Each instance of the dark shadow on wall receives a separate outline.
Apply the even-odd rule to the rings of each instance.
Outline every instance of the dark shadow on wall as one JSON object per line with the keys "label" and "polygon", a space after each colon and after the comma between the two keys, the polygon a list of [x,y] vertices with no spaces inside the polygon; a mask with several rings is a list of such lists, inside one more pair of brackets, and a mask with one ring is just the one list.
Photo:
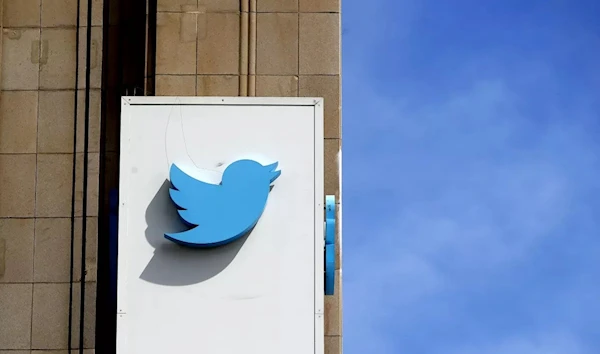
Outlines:
{"label": "dark shadow on wall", "polygon": [[[157,0],[98,0],[102,5],[96,11],[95,1],[88,14],[94,18],[102,17],[102,34],[100,56],[102,64],[100,146],[98,232],[97,257],[97,282],[95,318],[95,353],[115,354],[117,346],[116,342],[117,324],[116,284],[117,274],[117,236],[115,232],[118,216],[118,201],[110,197],[119,187],[121,104],[121,95],[145,96],[153,93],[156,32]],[[85,37],[85,23],[81,23],[80,33]],[[143,90],[145,83],[151,92]],[[83,43],[82,52],[86,51],[85,43]],[[82,62],[85,66],[85,57],[81,57]],[[89,1],[82,1],[82,6]],[[89,319],[87,314],[84,323]],[[80,14],[75,14],[75,20]]]}
{"label": "dark shadow on wall", "polygon": [[251,231],[239,239],[227,245],[208,249],[197,249],[181,246],[170,241],[164,237],[164,233],[178,232],[190,229],[181,220],[169,195],[170,182],[166,179],[147,208],[145,216],[147,224],[145,235],[149,244],[155,248],[154,255],[140,276],[140,279],[157,284],[171,286],[182,286],[200,283],[214,277],[222,271],[230,264],[242,247]]}

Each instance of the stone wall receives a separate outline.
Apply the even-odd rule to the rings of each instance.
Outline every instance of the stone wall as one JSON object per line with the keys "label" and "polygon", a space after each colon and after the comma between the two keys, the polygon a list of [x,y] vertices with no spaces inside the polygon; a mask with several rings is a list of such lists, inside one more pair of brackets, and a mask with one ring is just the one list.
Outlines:
{"label": "stone wall", "polygon": [[[76,36],[77,0],[3,0],[1,21],[0,126],[0,242],[5,250],[0,255],[0,353],[18,354],[68,348],[68,333],[70,285],[71,227],[73,165],[76,164],[75,188],[74,263],[72,348],[79,348],[79,326],[82,207],[83,198],[84,120],[85,72],[87,1],[82,1],[80,37]],[[94,348],[95,296],[98,180],[102,30],[102,0],[94,0],[92,28],[91,76],[88,175],[87,244],[84,348]],[[74,108],[76,88],[78,105],[77,114],[78,139],[74,150]],[[76,46],[79,40],[79,68],[76,68]],[[74,82],[78,72],[78,87]]]}

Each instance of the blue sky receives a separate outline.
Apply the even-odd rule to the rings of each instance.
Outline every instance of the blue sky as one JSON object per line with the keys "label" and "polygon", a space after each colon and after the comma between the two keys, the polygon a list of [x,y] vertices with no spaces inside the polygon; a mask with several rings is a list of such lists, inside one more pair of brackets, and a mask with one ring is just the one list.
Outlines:
{"label": "blue sky", "polygon": [[600,352],[600,28],[598,1],[478,0],[435,1],[429,0],[344,0],[343,5],[343,51],[344,353],[351,354],[596,354]]}

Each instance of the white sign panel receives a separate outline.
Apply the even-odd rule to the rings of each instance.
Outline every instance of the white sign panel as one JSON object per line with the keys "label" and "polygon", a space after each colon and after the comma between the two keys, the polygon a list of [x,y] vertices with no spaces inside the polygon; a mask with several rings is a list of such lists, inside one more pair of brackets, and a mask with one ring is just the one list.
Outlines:
{"label": "white sign panel", "polygon": [[323,183],[323,106],[322,99],[302,98],[275,98],[123,97],[121,144],[118,273],[117,353],[122,354],[206,353],[211,354],[292,354],[323,353],[323,222],[324,206]]}

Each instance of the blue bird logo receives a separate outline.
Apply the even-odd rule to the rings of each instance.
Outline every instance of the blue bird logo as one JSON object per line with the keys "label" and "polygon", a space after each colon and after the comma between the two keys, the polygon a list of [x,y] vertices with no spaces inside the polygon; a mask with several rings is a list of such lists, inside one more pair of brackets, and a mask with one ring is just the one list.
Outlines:
{"label": "blue bird logo", "polygon": [[253,160],[239,160],[230,164],[225,170],[220,184],[213,184],[200,181],[186,174],[173,163],[170,170],[170,180],[172,187],[170,191],[170,197],[177,207],[180,217],[191,229],[177,233],[166,233],[165,238],[181,245],[198,248],[215,247],[229,243],[241,237],[250,231],[257,223],[263,213],[272,184],[280,175],[282,171],[276,170],[278,162],[265,166]]}

